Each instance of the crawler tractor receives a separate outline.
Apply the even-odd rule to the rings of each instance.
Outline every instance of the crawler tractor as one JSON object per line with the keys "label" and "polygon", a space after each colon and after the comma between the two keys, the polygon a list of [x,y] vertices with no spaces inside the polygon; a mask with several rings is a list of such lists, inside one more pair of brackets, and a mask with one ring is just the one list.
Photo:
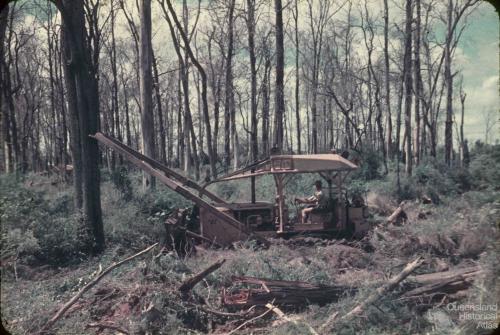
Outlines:
{"label": "crawler tractor", "polygon": [[[141,169],[155,177],[169,188],[196,204],[199,208],[199,233],[205,240],[209,240],[221,245],[228,245],[236,241],[252,238],[265,242],[268,237],[287,237],[299,234],[309,234],[335,236],[361,236],[370,228],[365,218],[367,214],[366,207],[362,204],[347,201],[347,192],[343,185],[347,174],[358,167],[347,159],[337,154],[291,155],[272,155],[266,159],[212,181],[202,186],[155,160],[145,156],[108,135],[97,133],[93,137],[103,144],[117,152]],[[285,186],[294,175],[305,173],[317,173],[327,182],[328,205],[322,209],[310,214],[307,221],[302,224],[300,210],[296,207],[296,215],[290,215],[290,210],[285,201]],[[209,184],[225,182],[239,179],[251,179],[250,195],[250,202],[228,202],[206,188]],[[276,187],[275,202],[256,201],[255,192],[255,179],[265,175],[273,175]]]}

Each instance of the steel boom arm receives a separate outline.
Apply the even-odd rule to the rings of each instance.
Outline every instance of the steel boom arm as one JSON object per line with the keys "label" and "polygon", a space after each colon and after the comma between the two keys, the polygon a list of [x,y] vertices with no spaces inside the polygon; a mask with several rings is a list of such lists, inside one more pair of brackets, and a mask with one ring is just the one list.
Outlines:
{"label": "steel boom arm", "polygon": [[146,172],[155,177],[168,187],[208,211],[213,215],[222,221],[234,227],[242,233],[242,238],[252,237],[267,245],[268,245],[268,240],[254,234],[250,231],[240,222],[234,218],[218,210],[212,205],[201,198],[172,178],[173,175],[179,180],[183,180],[187,186],[196,185],[200,192],[208,196],[213,200],[224,202],[212,193],[203,189],[198,185],[192,181],[169,169],[157,161],[145,156],[115,139],[99,132],[91,136],[108,147],[113,149],[119,153],[125,158]]}

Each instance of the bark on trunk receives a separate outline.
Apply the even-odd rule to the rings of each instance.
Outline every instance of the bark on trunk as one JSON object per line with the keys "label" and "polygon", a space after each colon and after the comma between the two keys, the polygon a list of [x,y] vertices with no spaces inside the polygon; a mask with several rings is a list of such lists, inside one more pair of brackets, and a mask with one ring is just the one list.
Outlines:
{"label": "bark on trunk", "polygon": [[[142,151],[145,155],[154,159],[156,158],[155,149],[154,123],[152,103],[152,64],[151,53],[152,49],[151,40],[151,2],[147,0],[141,0],[140,5],[140,48],[139,52],[140,74],[139,86],[140,92],[141,114],[141,119]],[[143,186],[145,189],[149,188],[153,189],[155,186],[155,179],[144,172],[143,177]]]}
{"label": "bark on trunk", "polygon": [[275,0],[275,6],[276,24],[275,28],[276,34],[276,80],[275,103],[275,114],[274,141],[273,145],[280,151],[283,149],[283,117],[285,112],[284,95],[284,45],[283,22],[283,15],[282,0]]}
{"label": "bark on trunk", "polygon": [[[96,133],[99,128],[98,86],[91,62],[90,48],[86,43],[86,30],[85,26],[83,4],[69,0],[64,0],[56,3],[60,10],[65,29],[67,46],[69,50],[69,56],[68,63],[74,84],[76,96],[76,101],[69,101],[69,106],[77,109],[78,120],[80,133],[80,148],[82,168],[82,190],[84,219],[88,224],[94,239],[92,247],[94,252],[101,252],[104,248],[104,237],[100,197],[99,151],[97,141],[88,136]],[[72,95],[68,95],[69,100]]]}
{"label": "bark on trunk", "polygon": [[413,89],[412,86],[412,62],[411,58],[412,44],[412,4],[411,0],[406,0],[406,17],[405,40],[404,72],[405,94],[405,121],[406,141],[406,145],[405,149],[406,153],[405,171],[409,177],[412,173],[412,150],[411,121],[411,113]]}

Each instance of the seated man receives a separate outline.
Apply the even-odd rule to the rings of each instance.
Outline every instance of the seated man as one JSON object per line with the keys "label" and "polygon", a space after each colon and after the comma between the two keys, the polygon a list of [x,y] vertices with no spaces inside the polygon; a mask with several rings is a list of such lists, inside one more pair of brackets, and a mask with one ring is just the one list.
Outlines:
{"label": "seated man", "polygon": [[316,180],[314,184],[315,186],[315,190],[314,195],[304,199],[300,198],[295,198],[295,202],[301,204],[308,204],[308,206],[302,210],[302,224],[305,224],[307,221],[309,213],[317,209],[323,209],[327,207],[328,201],[327,197],[324,194],[322,190],[322,184],[320,180]]}

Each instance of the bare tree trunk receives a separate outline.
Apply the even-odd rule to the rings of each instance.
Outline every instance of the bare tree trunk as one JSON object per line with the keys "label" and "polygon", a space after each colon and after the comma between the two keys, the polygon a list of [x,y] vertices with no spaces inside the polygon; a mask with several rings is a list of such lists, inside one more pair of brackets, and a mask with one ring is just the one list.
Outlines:
{"label": "bare tree trunk", "polygon": [[154,79],[154,86],[158,116],[159,132],[159,142],[160,150],[159,155],[161,162],[166,163],[167,160],[166,155],[166,135],[164,122],[164,118],[162,106],[160,87],[159,82],[159,78],[158,67],[156,58],[152,51],[152,59]]}
{"label": "bare tree trunk", "polygon": [[[104,248],[104,237],[100,197],[99,151],[97,141],[88,136],[97,133],[99,126],[98,86],[91,62],[90,48],[85,41],[86,33],[83,6],[82,2],[74,2],[70,0],[64,0],[55,3],[60,9],[66,36],[66,46],[70,51],[64,55],[70,55],[67,59],[70,77],[74,82],[74,94],[68,94],[70,108],[77,108],[78,112],[72,115],[78,115],[80,134],[80,148],[82,168],[82,178],[83,212],[85,220],[89,225],[94,241],[92,248],[94,252],[101,252]],[[76,98],[76,102],[70,100]]]}
{"label": "bare tree trunk", "polygon": [[452,30],[452,19],[453,1],[449,0],[447,7],[447,31],[445,47],[445,51],[444,78],[447,90],[446,101],[446,110],[445,133],[445,163],[449,166],[451,165],[452,141],[453,107],[453,103],[452,99],[453,95],[453,78],[451,74],[451,56]]}
{"label": "bare tree trunk", "polygon": [[[257,107],[257,71],[256,66],[255,43],[255,27],[256,23],[255,16],[255,0],[247,0],[248,12],[247,22],[249,55],[250,64],[251,86],[251,133],[250,138],[251,156],[254,163],[258,160],[258,130]],[[252,183],[254,183],[254,179],[252,179]]]}
{"label": "bare tree trunk", "polygon": [[74,202],[76,209],[81,209],[83,205],[83,190],[82,186],[83,180],[81,148],[81,141],[80,128],[78,118],[78,109],[76,103],[77,100],[76,95],[77,95],[74,78],[74,72],[68,61],[71,57],[71,53],[67,34],[63,26],[61,39],[62,45],[62,49],[64,53],[65,75],[65,81],[68,100],[68,111],[70,127],[70,148],[72,157],[73,169]]}
{"label": "bare tree trunk", "polygon": [[[154,123],[152,103],[152,64],[151,53],[152,49],[151,40],[151,2],[147,0],[141,0],[140,5],[140,50],[139,54],[140,64],[140,75],[139,86],[140,90],[141,112],[142,149],[144,155],[154,159],[156,158],[155,149]],[[143,188],[155,188],[155,179],[144,172],[143,177]]]}
{"label": "bare tree trunk", "polygon": [[405,114],[406,150],[406,163],[405,167],[406,173],[409,177],[412,173],[412,153],[411,118],[412,96],[413,92],[412,89],[412,63],[411,59],[412,43],[412,4],[411,0],[406,0],[406,17],[405,40],[404,70],[405,96]]}
{"label": "bare tree trunk", "polygon": [[175,24],[183,40],[186,49],[191,60],[198,70],[201,76],[202,82],[202,90],[203,112],[205,120],[208,152],[212,176],[213,178],[217,178],[217,173],[216,169],[215,160],[212,143],[212,133],[211,128],[208,108],[207,89],[207,76],[205,71],[192,52],[188,38],[186,34],[183,30],[172,6],[171,0],[167,0],[166,2],[170,13]]}
{"label": "bare tree trunk", "polygon": [[266,53],[265,57],[264,76],[262,86],[262,95],[263,99],[262,110],[262,156],[263,158],[269,155],[269,134],[270,102],[270,77],[271,63],[270,56],[265,49],[264,53]]}
{"label": "bare tree trunk", "polygon": [[466,94],[463,90],[462,82],[461,84],[460,91],[461,111],[460,132],[460,162],[462,167],[466,167],[466,156],[464,132],[464,114],[465,106]]}
{"label": "bare tree trunk", "polygon": [[392,158],[393,157],[392,138],[392,120],[390,95],[390,73],[388,45],[389,41],[389,15],[388,0],[384,0],[384,56],[385,78],[385,97],[386,111],[387,113],[386,118],[387,122],[386,135],[386,151],[388,156]]}
{"label": "bare tree trunk", "polygon": [[127,86],[123,71],[123,67],[121,67],[120,72],[122,84],[123,93],[123,97],[125,110],[125,132],[126,142],[128,146],[132,146],[131,128],[130,125],[130,117],[128,93],[128,86]]}
{"label": "bare tree trunk", "polygon": [[415,48],[414,46],[415,78],[415,123],[414,146],[415,163],[418,167],[419,163],[420,165],[421,155],[421,104],[420,103],[423,97],[423,92],[420,59],[421,28],[421,0],[416,0],[416,25],[414,39]]}
{"label": "bare tree trunk", "polygon": [[0,91],[0,108],[1,112],[0,115],[1,131],[0,142],[1,146],[0,150],[2,153],[2,162],[3,168],[6,173],[12,172],[12,153],[10,143],[10,137],[9,130],[10,126],[7,100],[10,93],[6,89],[6,85],[2,84],[8,80],[7,75],[5,58],[4,44],[9,15],[9,6],[7,4],[0,13],[0,78],[0,82],[2,83]]}
{"label": "bare tree trunk", "polygon": [[233,85],[233,73],[232,62],[234,50],[233,51],[234,37],[234,14],[235,0],[231,0],[229,4],[228,13],[228,47],[226,57],[225,92],[225,106],[224,110],[225,120],[224,126],[225,132],[225,169],[228,170],[231,162],[230,153],[230,143],[232,141],[234,157],[234,167],[236,170],[237,163],[236,161],[238,150],[236,143],[235,124],[235,111]]}
{"label": "bare tree trunk", "polygon": [[300,47],[298,31],[298,17],[299,13],[298,4],[298,0],[295,0],[295,8],[293,12],[294,22],[295,20],[295,40],[296,44],[295,46],[296,50],[295,59],[295,109],[296,125],[297,147],[297,153],[300,154],[301,152],[301,133],[300,110],[300,82],[299,71],[300,73],[299,61]]}
{"label": "bare tree trunk", "polygon": [[[111,1],[110,8],[111,22],[110,26],[111,32],[111,53],[110,57],[112,77],[112,112],[114,123],[115,134],[118,140],[122,142],[122,135],[120,127],[121,126],[120,121],[119,100],[118,97],[118,80],[117,65],[116,48],[115,31],[115,27],[116,15],[114,7],[114,1]],[[116,158],[116,154],[112,151],[112,155],[113,165],[114,165]],[[120,155],[120,163],[122,159]]]}
{"label": "bare tree trunk", "polygon": [[273,145],[280,151],[283,149],[283,117],[285,112],[284,95],[284,46],[283,23],[283,9],[281,0],[274,0],[275,6],[276,21],[275,25],[276,37],[276,80],[275,103],[275,114],[274,141]]}

